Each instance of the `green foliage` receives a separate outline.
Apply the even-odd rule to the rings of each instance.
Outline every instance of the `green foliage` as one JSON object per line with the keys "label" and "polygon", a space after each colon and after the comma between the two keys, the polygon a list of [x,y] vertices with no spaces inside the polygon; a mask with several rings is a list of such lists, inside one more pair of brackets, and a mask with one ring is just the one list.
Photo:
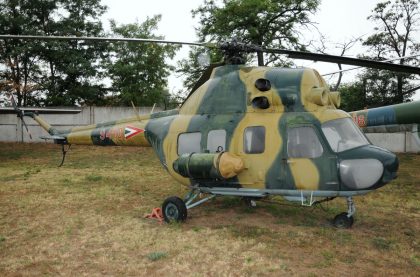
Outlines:
{"label": "green foliage", "polygon": [[[176,72],[180,74],[185,76],[184,85],[187,91],[191,91],[208,66],[208,64],[204,64],[200,63],[200,55],[208,55],[209,59],[209,63],[221,63],[223,60],[223,56],[221,52],[215,49],[206,49],[202,47],[193,47],[190,51],[187,59],[184,59],[178,62]],[[187,96],[186,91],[182,91],[180,96],[181,100]]]}
{"label": "green foliage", "polygon": [[[115,104],[124,105],[131,105],[131,101],[137,105],[142,105],[151,106],[156,103],[167,105],[169,101],[170,95],[166,88],[167,86],[167,77],[169,76],[171,67],[164,64],[166,58],[173,58],[178,46],[153,44],[125,43],[116,43],[110,45],[110,56],[105,66],[108,71],[108,76],[112,82],[111,90],[114,96],[113,100]],[[111,21],[111,36],[118,36],[136,38],[164,39],[154,34],[161,17],[162,16],[158,15],[151,18],[147,18],[143,23],[122,24],[118,25],[115,21]]]}
{"label": "green foliage", "polygon": [[167,257],[167,253],[165,252],[152,252],[147,255],[147,258],[152,261],[156,261],[161,259]]}
{"label": "green foliage", "polygon": [[[367,18],[376,23],[375,33],[367,38],[362,44],[369,47],[368,57],[377,60],[385,60],[397,57],[406,57],[418,52],[420,49],[420,43],[414,32],[420,27],[420,5],[418,1],[414,0],[392,0],[378,3],[372,11],[372,15]],[[360,76],[361,82],[363,82],[370,101],[369,106],[377,106],[391,104],[395,104],[409,101],[414,92],[412,82],[416,76],[406,74],[396,73],[374,70],[369,70]],[[396,63],[418,66],[420,62],[418,57],[399,59]]]}
{"label": "green foliage", "polygon": [[[70,105],[97,102],[106,92],[97,81],[100,76],[97,60],[106,52],[106,45],[102,43],[89,43],[81,41],[29,41],[7,40],[0,43],[0,59],[3,64],[0,71],[0,75],[6,80],[0,84],[0,90],[17,93],[18,99],[18,105]],[[51,1],[33,0],[29,1],[5,0],[0,5],[0,32],[6,34],[66,35],[83,36],[97,36],[102,34],[102,27],[100,17],[107,9],[97,0],[84,1],[80,0],[59,0]]]}
{"label": "green foliage", "polygon": [[340,89],[341,97],[341,104],[340,108],[348,112],[352,111],[361,110],[367,108],[372,108],[400,103],[409,101],[414,91],[410,92],[409,91],[414,85],[410,83],[408,78],[404,78],[402,81],[403,87],[409,92],[404,94],[402,100],[401,99],[398,92],[398,81],[395,73],[387,71],[382,71],[374,69],[368,69],[357,77],[360,79],[352,83],[343,84]]}
{"label": "green foliage", "polygon": [[[222,2],[211,0],[205,0],[203,4],[197,9],[192,11],[194,17],[199,18],[199,24],[197,31],[200,41],[207,42],[219,42],[229,40],[235,38],[241,41],[267,47],[305,50],[305,46],[300,42],[301,38],[300,28],[307,27],[312,23],[309,18],[310,14],[315,12],[319,4],[320,0],[289,0],[285,1],[275,0],[226,0]],[[203,72],[203,67],[196,62],[198,54],[202,51],[193,48],[188,59],[181,62],[178,71],[187,76],[185,85],[190,88],[193,86],[192,79],[196,80],[199,75]],[[277,65],[287,65],[291,63],[280,59],[278,55],[269,54],[264,61],[262,54],[258,58],[260,63],[266,65],[272,64]],[[220,53],[211,51],[210,54],[212,62],[219,62],[223,56]],[[248,57],[249,61],[253,57]]]}
{"label": "green foliage", "polygon": [[341,102],[340,109],[341,109],[348,112],[360,110],[365,108],[366,107],[366,103],[365,92],[363,88],[363,83],[359,82],[355,82],[353,83],[349,83],[341,85],[340,90]]}
{"label": "green foliage", "polygon": [[[18,97],[18,105],[59,106],[80,104],[95,105],[109,104],[114,105],[131,105],[131,100],[137,105],[152,105],[156,103],[167,108],[173,107],[175,101],[166,88],[170,67],[165,65],[165,58],[173,58],[177,47],[169,45],[129,43],[116,43],[77,41],[61,41],[1,40],[0,45],[0,78],[0,92],[14,92]],[[69,36],[104,36],[100,18],[107,8],[98,0],[56,0],[52,1],[32,0],[8,0],[0,2],[0,34],[17,34]],[[164,39],[154,34],[161,17],[156,15],[142,23],[119,25],[111,20],[111,36]],[[112,80],[111,87],[106,88],[102,80],[105,76]]]}
{"label": "green foliage", "polygon": [[[311,23],[309,17],[310,14],[315,12],[319,3],[317,0],[290,0],[286,1],[272,0],[231,0],[223,1],[223,5],[219,6],[216,1],[210,0],[206,0],[203,5],[193,11],[193,15],[199,17],[199,21],[200,25],[197,30],[200,38],[204,41],[220,41],[236,37],[244,42],[269,47],[302,49],[303,45],[299,43],[299,37],[300,33],[298,28]],[[270,58],[264,64],[268,64],[278,60],[277,58]]]}

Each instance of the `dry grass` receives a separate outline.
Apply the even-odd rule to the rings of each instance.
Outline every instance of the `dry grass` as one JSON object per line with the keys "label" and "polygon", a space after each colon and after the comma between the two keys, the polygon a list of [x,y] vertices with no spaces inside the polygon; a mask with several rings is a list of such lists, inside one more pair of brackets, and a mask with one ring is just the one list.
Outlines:
{"label": "dry grass", "polygon": [[381,276],[385,275],[416,276],[420,268],[419,240],[420,220],[419,205],[420,155],[401,155],[400,179],[368,196],[356,197],[357,211],[355,226],[349,230],[336,230],[328,221],[345,208],[344,200],[335,200],[321,208],[303,208],[293,205],[261,203],[254,209],[248,208],[237,198],[219,198],[190,211],[189,218],[185,224],[160,225],[152,220],[144,219],[143,215],[161,204],[165,197],[172,195],[182,195],[187,191],[171,179],[160,166],[151,149],[129,148],[107,148],[75,146],[69,153],[65,165],[59,169],[60,155],[59,146],[40,144],[4,144],[0,145],[0,276],[30,276],[49,275],[96,276],[101,275],[134,276],[284,276]]}

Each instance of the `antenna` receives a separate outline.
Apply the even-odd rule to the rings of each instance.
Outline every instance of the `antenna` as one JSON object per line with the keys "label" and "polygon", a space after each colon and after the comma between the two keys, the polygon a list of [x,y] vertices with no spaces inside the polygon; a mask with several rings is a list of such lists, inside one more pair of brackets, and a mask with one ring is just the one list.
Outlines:
{"label": "antenna", "polygon": [[140,122],[140,119],[141,121],[140,116],[139,114],[140,110],[136,110],[136,108],[132,100],[131,101],[131,102],[134,112]]}

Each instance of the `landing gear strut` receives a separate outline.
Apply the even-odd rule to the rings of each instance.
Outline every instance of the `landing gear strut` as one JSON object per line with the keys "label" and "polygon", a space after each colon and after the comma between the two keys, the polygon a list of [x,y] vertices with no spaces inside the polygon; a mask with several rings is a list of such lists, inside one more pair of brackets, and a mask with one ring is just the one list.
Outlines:
{"label": "landing gear strut", "polygon": [[348,211],[346,212],[341,213],[336,216],[333,221],[334,226],[338,228],[342,228],[346,229],[351,227],[353,224],[354,220],[353,216],[356,210],[354,203],[351,196],[350,195],[347,199]]}
{"label": "landing gear strut", "polygon": [[187,210],[202,204],[215,197],[217,195],[211,195],[205,198],[195,201],[197,197],[202,193],[198,190],[192,189],[187,195],[184,200],[180,199],[181,198],[175,196],[169,197],[165,200],[162,206],[162,213],[165,221],[169,223],[172,222],[181,222],[186,220],[187,216]]}

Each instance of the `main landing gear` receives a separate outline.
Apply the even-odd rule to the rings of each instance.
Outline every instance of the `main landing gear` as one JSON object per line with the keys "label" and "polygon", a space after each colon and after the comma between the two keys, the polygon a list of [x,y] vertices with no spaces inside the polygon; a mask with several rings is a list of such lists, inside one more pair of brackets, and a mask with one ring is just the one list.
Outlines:
{"label": "main landing gear", "polygon": [[162,209],[162,213],[165,221],[169,223],[174,222],[182,222],[186,220],[188,213],[187,211],[192,208],[202,204],[215,197],[217,195],[211,195],[207,197],[197,201],[195,201],[197,197],[201,192],[198,190],[193,190],[188,193],[184,200],[178,197],[174,196],[169,197],[163,202]]}
{"label": "main landing gear", "polygon": [[[187,195],[184,200],[178,197],[174,196],[168,197],[163,203],[162,208],[162,212],[164,220],[169,223],[172,222],[182,222],[186,220],[188,214],[188,210],[195,207],[200,205],[210,200],[216,196],[215,194],[211,194],[204,198],[197,200],[197,197],[203,192],[198,189],[194,188]],[[348,208],[347,212],[340,213],[335,217],[333,221],[333,225],[337,228],[349,228],[353,225],[354,221],[353,215],[355,214],[356,209],[353,201],[351,196],[346,198]],[[244,198],[247,204],[251,207],[255,207],[255,202],[253,198],[245,197]],[[332,200],[334,198],[328,198],[324,201]],[[317,202],[312,202],[311,205],[315,203]]]}
{"label": "main landing gear", "polygon": [[354,203],[351,196],[350,195],[347,199],[348,211],[346,212],[341,213],[336,216],[333,221],[334,226],[338,228],[342,228],[346,229],[351,227],[353,224],[354,220],[353,216],[356,210],[355,207]]}

